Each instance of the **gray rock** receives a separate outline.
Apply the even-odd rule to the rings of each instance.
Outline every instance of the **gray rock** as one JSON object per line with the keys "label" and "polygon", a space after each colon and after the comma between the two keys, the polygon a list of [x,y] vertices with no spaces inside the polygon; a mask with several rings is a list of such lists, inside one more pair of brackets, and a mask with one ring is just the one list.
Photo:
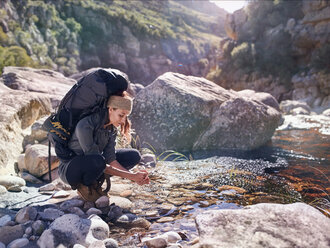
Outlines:
{"label": "gray rock", "polygon": [[26,236],[27,235],[31,235],[33,231],[32,227],[27,227],[25,231]]}
{"label": "gray rock", "polygon": [[111,238],[106,238],[108,239],[103,240],[103,242],[106,248],[118,248],[119,246],[118,247],[118,242],[115,240]]}
{"label": "gray rock", "polygon": [[168,244],[165,238],[158,236],[160,237],[147,238],[142,240],[143,243],[149,248],[163,248],[167,247]]}
{"label": "gray rock", "polygon": [[175,243],[183,239],[181,237],[177,232],[171,231],[169,232],[167,232],[161,235],[163,237],[166,239],[168,243]]}
{"label": "gray rock", "polygon": [[3,244],[7,245],[11,242],[22,237],[24,234],[24,227],[21,225],[17,225],[13,226],[6,226],[0,227],[0,242],[5,243]]}
{"label": "gray rock", "polygon": [[[52,180],[58,179],[59,177],[58,170],[59,168],[58,167],[56,168],[51,170],[51,176]],[[42,180],[47,181],[49,181],[49,173],[47,172],[46,174],[42,176]],[[71,190],[71,187],[70,188]]]}
{"label": "gray rock", "polygon": [[21,186],[20,186],[14,185],[16,186],[10,186],[6,189],[10,192],[21,192],[22,190]]}
{"label": "gray rock", "polygon": [[98,208],[108,207],[110,204],[109,197],[105,196],[103,196],[99,198],[95,201],[95,206]]}
{"label": "gray rock", "polygon": [[98,241],[94,241],[87,247],[90,248],[106,248],[104,244],[101,240],[96,240]]}
{"label": "gray rock", "polygon": [[[40,177],[47,173],[48,173],[48,146],[39,144],[29,146],[26,150],[25,155],[25,166],[27,171],[31,174],[37,177]],[[52,170],[58,167],[59,165],[59,161],[55,153],[54,147],[52,147],[51,150],[51,168]]]}
{"label": "gray rock", "polygon": [[26,238],[19,238],[21,239],[17,239],[8,244],[7,248],[21,248],[25,246],[29,243],[29,240]]}
{"label": "gray rock", "polygon": [[156,156],[153,154],[145,154],[141,156],[141,162],[139,163],[143,163],[151,167],[155,167],[156,165],[157,159],[156,161]]}
{"label": "gray rock", "polygon": [[39,212],[40,219],[46,221],[53,221],[63,215],[64,215],[64,212],[60,210],[51,208],[47,208],[49,209],[45,209],[44,212]]}
{"label": "gray rock", "polygon": [[271,94],[263,92],[255,92],[254,90],[246,89],[245,90],[239,91],[236,93],[240,96],[255,100],[259,101],[265,104],[266,105],[270,106],[279,111],[280,111],[280,107],[278,102],[277,101]]}
{"label": "gray rock", "polygon": [[134,100],[134,110],[131,116],[132,122],[136,132],[142,142],[146,142],[152,145],[156,151],[164,151],[169,149],[179,151],[195,151],[207,149],[236,148],[248,150],[256,148],[264,144],[269,140],[280,123],[281,115],[279,111],[261,102],[244,97],[240,97],[237,93],[225,89],[203,78],[182,75],[177,73],[166,73],[159,77],[150,85],[138,93]]}
{"label": "gray rock", "polygon": [[37,208],[35,208],[31,206],[27,206],[29,207],[25,207],[18,211],[18,212],[15,217],[15,221],[18,223],[22,224],[27,222],[28,221],[32,220],[32,221],[36,219],[38,213],[36,209]]}
{"label": "gray rock", "polygon": [[76,244],[72,247],[75,248],[84,248],[86,247],[80,244]]}
{"label": "gray rock", "polygon": [[85,214],[81,209],[77,207],[74,207],[67,210],[70,212],[70,213],[78,215],[80,217],[84,217],[85,215]]}
{"label": "gray rock", "polygon": [[84,205],[84,201],[83,200],[75,199],[70,199],[72,200],[68,200],[64,202],[60,205],[60,209],[63,211],[65,211],[69,209],[69,208],[76,207],[82,207]]}
{"label": "gray rock", "polygon": [[19,177],[13,176],[0,176],[0,185],[1,185],[7,188],[7,189],[13,187],[21,187],[26,185],[26,184],[25,180]]}
{"label": "gray rock", "polygon": [[113,203],[118,206],[122,208],[127,209],[131,208],[133,205],[133,204],[129,199],[118,196],[111,196],[110,199],[110,203],[109,205],[113,204]]}
{"label": "gray rock", "polygon": [[66,247],[72,246],[75,244],[80,244],[84,246],[88,246],[94,242],[94,241],[101,240],[108,238],[109,234],[109,227],[100,217],[93,215],[88,218],[90,219],[82,219],[78,216],[73,214],[66,214],[55,220],[46,231],[45,230],[38,241],[38,245],[42,248],[45,247],[50,248],[57,247],[58,244],[62,244]]}
{"label": "gray rock", "polygon": [[65,198],[69,196],[70,194],[71,193],[63,190],[61,190],[56,192],[55,192],[53,196],[53,198]]}
{"label": "gray rock", "polygon": [[1,217],[0,220],[0,227],[5,226],[9,223],[12,219],[10,215],[5,215]]}
{"label": "gray rock", "polygon": [[1,242],[0,243],[0,248],[6,248],[6,245]]}
{"label": "gray rock", "polygon": [[296,107],[298,108],[295,108],[290,111],[292,115],[308,115],[311,113],[305,109],[301,107]]}
{"label": "gray rock", "polygon": [[102,214],[102,211],[96,208],[91,208],[87,210],[86,214],[89,216],[93,214],[99,215]]}
{"label": "gray rock", "polygon": [[45,223],[43,221],[39,220],[38,220],[34,222],[33,221],[31,228],[32,226],[33,232],[33,234],[39,236],[42,234],[45,229]]}
{"label": "gray rock", "polygon": [[330,220],[316,209],[304,203],[295,203],[286,205],[276,204],[259,204],[240,209],[232,210],[228,209],[208,211],[196,217],[196,222],[200,237],[200,246],[206,247],[243,247],[247,245],[250,247],[271,247],[275,245],[279,247],[328,247],[329,241]]}
{"label": "gray rock", "polygon": [[44,185],[39,188],[39,192],[50,191],[54,191],[55,189],[55,185],[53,183],[49,183],[49,184]]}
{"label": "gray rock", "polygon": [[25,172],[22,172],[20,176],[26,181],[31,183],[42,184],[43,182],[34,176],[29,173]]}
{"label": "gray rock", "polygon": [[322,114],[326,116],[330,117],[330,109],[327,109],[323,111]]}
{"label": "gray rock", "polygon": [[292,114],[292,110],[298,108],[298,107],[303,109],[308,113],[312,112],[311,111],[311,108],[309,106],[306,102],[301,101],[285,100],[280,103],[280,107],[281,111],[285,114]]}

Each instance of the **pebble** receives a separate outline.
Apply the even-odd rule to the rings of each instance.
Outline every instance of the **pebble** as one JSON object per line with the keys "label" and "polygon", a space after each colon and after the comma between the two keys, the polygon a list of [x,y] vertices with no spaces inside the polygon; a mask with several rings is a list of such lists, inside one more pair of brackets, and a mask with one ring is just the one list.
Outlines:
{"label": "pebble", "polygon": [[0,194],[5,194],[7,191],[6,187],[5,187],[2,185],[0,185]]}
{"label": "pebble", "polygon": [[95,206],[94,202],[88,202],[88,201],[84,203],[83,210],[86,211],[91,208],[94,208]]}
{"label": "pebble", "polygon": [[86,247],[80,244],[76,244],[72,247],[75,248],[86,248]]}
{"label": "pebble", "polygon": [[110,205],[109,201],[110,202],[108,197],[107,196],[103,196],[99,198],[98,198],[95,203],[95,205],[97,208],[101,208],[109,206]]}
{"label": "pebble", "polygon": [[70,208],[68,211],[71,213],[78,215],[80,217],[86,216],[85,215],[84,211],[77,207],[72,207],[74,208]]}
{"label": "pebble", "polygon": [[168,243],[167,243],[166,239],[165,239],[162,237],[158,236],[158,237],[143,239],[142,242],[149,248],[163,248],[167,247]]}
{"label": "pebble", "polygon": [[4,245],[1,241],[0,243],[0,248],[6,248],[5,243]]}
{"label": "pebble", "polygon": [[64,212],[60,210],[51,208],[47,208],[49,209],[45,209],[44,212],[39,212],[40,219],[46,221],[53,221],[57,218],[58,218],[63,215],[64,215]]}
{"label": "pebble", "polygon": [[23,208],[18,211],[15,217],[15,221],[18,223],[25,223],[30,220],[35,220],[37,216],[38,212],[37,211],[34,207],[28,206]]}
{"label": "pebble", "polygon": [[199,241],[199,237],[196,237],[196,238],[192,240],[192,241],[187,244],[191,245],[194,245],[198,243]]}
{"label": "pebble", "polygon": [[10,216],[9,215],[5,215],[1,217],[0,220],[0,227],[5,226],[12,220]]}
{"label": "pebble", "polygon": [[6,189],[10,192],[21,192],[22,190],[21,186],[15,185],[14,186],[10,186]]}
{"label": "pebble", "polygon": [[154,211],[147,211],[145,214],[146,217],[154,217],[159,215],[158,211],[156,210]]}
{"label": "pebble", "polygon": [[48,191],[54,191],[55,189],[55,185],[52,183],[48,183],[50,184],[47,184],[43,186],[42,185],[39,189],[39,192]]}
{"label": "pebble", "polygon": [[96,208],[92,207],[93,208],[88,209],[86,213],[89,217],[91,215],[94,214],[98,215],[102,214],[102,211]]}
{"label": "pebble", "polygon": [[26,246],[29,242],[30,241],[26,238],[19,238],[21,239],[17,239],[8,244],[7,248],[20,248]]}
{"label": "pebble", "polygon": [[69,200],[68,200],[64,202],[60,205],[60,209],[63,211],[65,211],[73,207],[80,207],[84,206],[84,202],[83,200],[75,199],[71,199]]}
{"label": "pebble", "polygon": [[117,241],[111,238],[110,238],[103,240],[103,242],[106,248],[117,248],[119,247]]}
{"label": "pebble", "polygon": [[159,219],[155,222],[160,223],[170,222],[174,221],[174,218],[173,217],[163,217]]}
{"label": "pebble", "polygon": [[0,176],[0,185],[1,185],[7,188],[7,189],[11,187],[16,186],[21,187],[26,185],[26,184],[25,180],[19,177],[6,175],[7,176]]}
{"label": "pebble", "polygon": [[160,235],[166,239],[168,243],[175,243],[180,240],[182,240],[181,236],[176,232],[172,231],[168,232],[167,232],[162,235]]}
{"label": "pebble", "polygon": [[39,220],[38,220],[34,222],[33,221],[32,227],[34,236],[35,235],[40,236],[43,232],[45,229],[45,225],[43,221]]}
{"label": "pebble", "polygon": [[131,190],[126,190],[121,193],[120,194],[121,197],[128,197],[132,195],[133,193],[133,191]]}
{"label": "pebble", "polygon": [[71,194],[68,192],[63,190],[59,190],[61,191],[55,192],[55,194],[51,197],[54,198],[64,198],[69,196]]}
{"label": "pebble", "polygon": [[31,235],[32,231],[33,231],[32,228],[33,227],[27,227],[25,231],[26,236],[27,235]]}

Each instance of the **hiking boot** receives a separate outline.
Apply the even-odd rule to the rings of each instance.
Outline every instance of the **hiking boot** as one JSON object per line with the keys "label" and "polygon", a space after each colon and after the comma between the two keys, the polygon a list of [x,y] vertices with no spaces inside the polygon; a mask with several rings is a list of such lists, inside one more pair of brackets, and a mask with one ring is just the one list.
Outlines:
{"label": "hiking boot", "polygon": [[90,186],[82,185],[84,184],[79,184],[77,188],[77,192],[80,197],[86,201],[94,202],[99,198],[102,196],[106,196],[107,194],[102,191],[102,188],[98,187],[94,184]]}

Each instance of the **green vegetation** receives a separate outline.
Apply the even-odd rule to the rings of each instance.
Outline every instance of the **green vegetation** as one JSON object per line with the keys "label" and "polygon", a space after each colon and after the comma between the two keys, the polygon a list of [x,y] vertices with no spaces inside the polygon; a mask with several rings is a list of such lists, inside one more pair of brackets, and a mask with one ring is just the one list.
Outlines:
{"label": "green vegetation", "polygon": [[36,65],[35,64],[32,60],[27,54],[24,48],[16,46],[6,47],[4,47],[0,46],[0,73],[2,73],[3,68],[6,66],[28,66],[32,67]]}

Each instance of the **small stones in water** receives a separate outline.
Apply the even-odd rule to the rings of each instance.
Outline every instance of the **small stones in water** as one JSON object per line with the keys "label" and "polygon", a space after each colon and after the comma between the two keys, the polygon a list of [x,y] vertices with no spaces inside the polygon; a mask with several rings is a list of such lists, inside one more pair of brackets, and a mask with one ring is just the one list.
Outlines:
{"label": "small stones in water", "polygon": [[71,207],[73,208],[68,209],[69,212],[77,215],[80,217],[84,217],[85,215],[85,214],[80,208],[76,207]]}
{"label": "small stones in water", "polygon": [[149,248],[163,248],[167,247],[168,244],[165,238],[158,236],[160,237],[149,238],[143,239],[142,242]]}
{"label": "small stones in water", "polygon": [[245,189],[239,187],[227,185],[224,185],[218,188],[218,190],[221,191],[221,194],[227,194],[224,192],[234,192],[234,194],[238,193],[239,194],[243,194],[247,192]]}
{"label": "small stones in water", "polygon": [[145,214],[146,217],[152,217],[159,216],[159,214],[157,210],[153,210],[155,211],[147,211]]}
{"label": "small stones in water", "polygon": [[159,219],[155,222],[160,223],[171,222],[175,220],[173,217],[163,217]]}
{"label": "small stones in water", "polygon": [[180,210],[186,212],[194,209],[194,207],[190,205],[186,205],[182,207],[181,206]]}
{"label": "small stones in water", "polygon": [[43,221],[39,220],[38,220],[34,222],[33,221],[32,227],[34,236],[35,235],[40,236],[43,232],[45,229],[45,225]]}

